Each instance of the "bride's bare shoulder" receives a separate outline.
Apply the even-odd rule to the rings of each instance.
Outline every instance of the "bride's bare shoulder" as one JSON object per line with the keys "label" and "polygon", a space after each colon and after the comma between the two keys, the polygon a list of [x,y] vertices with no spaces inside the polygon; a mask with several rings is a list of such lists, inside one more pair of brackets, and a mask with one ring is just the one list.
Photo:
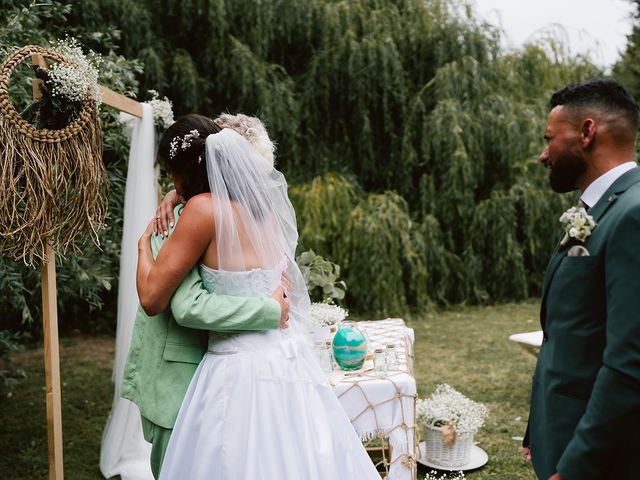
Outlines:
{"label": "bride's bare shoulder", "polygon": [[195,211],[210,209],[211,211],[212,207],[212,197],[210,193],[206,192],[192,196],[185,204],[185,209],[189,208]]}
{"label": "bride's bare shoulder", "polygon": [[213,207],[212,198],[210,193],[202,193],[193,196],[187,201],[181,214],[181,218],[186,217],[201,220],[213,220],[214,211]]}

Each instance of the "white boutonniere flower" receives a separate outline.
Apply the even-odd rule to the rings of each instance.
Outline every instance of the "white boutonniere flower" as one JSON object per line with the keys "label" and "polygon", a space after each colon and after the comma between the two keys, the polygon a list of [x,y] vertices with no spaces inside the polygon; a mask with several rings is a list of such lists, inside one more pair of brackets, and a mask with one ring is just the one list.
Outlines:
{"label": "white boutonniere flower", "polygon": [[559,219],[565,231],[565,235],[560,244],[561,247],[566,246],[571,239],[574,238],[583,243],[591,234],[592,230],[596,227],[596,223],[591,215],[589,215],[583,207],[572,207],[563,213]]}

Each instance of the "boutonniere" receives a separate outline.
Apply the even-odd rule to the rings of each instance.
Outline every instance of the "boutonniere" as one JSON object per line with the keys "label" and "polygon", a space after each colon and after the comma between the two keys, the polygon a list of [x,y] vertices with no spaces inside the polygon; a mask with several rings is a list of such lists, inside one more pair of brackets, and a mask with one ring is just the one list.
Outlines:
{"label": "boutonniere", "polygon": [[592,231],[597,225],[592,216],[587,213],[584,207],[571,207],[560,216],[559,220],[565,230],[565,234],[560,244],[561,247],[567,246],[572,237],[581,242],[583,242],[590,236]]}

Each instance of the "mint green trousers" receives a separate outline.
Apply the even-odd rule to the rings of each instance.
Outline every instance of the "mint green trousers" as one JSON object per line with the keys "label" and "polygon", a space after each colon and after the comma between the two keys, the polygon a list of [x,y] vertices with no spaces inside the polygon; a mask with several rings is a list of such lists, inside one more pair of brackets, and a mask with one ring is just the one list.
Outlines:
{"label": "mint green trousers", "polygon": [[159,477],[161,467],[166,451],[172,431],[172,429],[166,429],[156,424],[141,416],[142,423],[143,435],[146,441],[152,444],[151,456],[150,461],[152,473],[156,479]]}

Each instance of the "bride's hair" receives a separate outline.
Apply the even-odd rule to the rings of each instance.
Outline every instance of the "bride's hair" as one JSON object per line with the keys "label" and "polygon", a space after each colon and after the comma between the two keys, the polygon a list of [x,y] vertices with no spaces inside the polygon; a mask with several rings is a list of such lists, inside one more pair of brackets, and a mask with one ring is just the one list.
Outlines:
{"label": "bride's hair", "polygon": [[213,120],[205,116],[196,114],[188,114],[180,118],[174,123],[162,134],[158,149],[158,160],[182,180],[182,194],[186,200],[198,194],[210,191],[207,174],[205,155],[206,138],[210,135],[221,131],[221,127],[215,124]]}
{"label": "bride's hair", "polygon": [[[158,160],[183,181],[182,189],[185,200],[200,193],[209,192],[205,156],[205,149],[206,139],[208,135],[220,132],[224,128],[233,129],[249,141],[259,154],[273,166],[275,146],[269,137],[264,125],[258,118],[240,114],[222,114],[214,120],[200,114],[188,114],[180,118],[162,134],[158,149]],[[198,136],[192,135],[194,129],[198,132]],[[183,142],[186,136],[188,141]]]}

